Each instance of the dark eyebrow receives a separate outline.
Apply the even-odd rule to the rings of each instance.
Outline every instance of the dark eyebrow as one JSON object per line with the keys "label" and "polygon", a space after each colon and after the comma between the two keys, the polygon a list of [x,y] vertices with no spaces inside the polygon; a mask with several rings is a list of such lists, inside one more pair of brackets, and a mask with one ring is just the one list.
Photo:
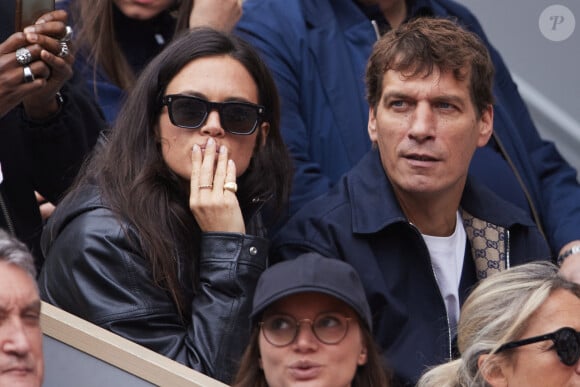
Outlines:
{"label": "dark eyebrow", "polygon": [[[41,307],[41,303],[40,299],[36,299],[25,305],[22,309],[22,311],[27,312],[32,311],[40,313]],[[6,314],[8,310],[6,307],[0,305],[0,315],[2,314]]]}
{"label": "dark eyebrow", "polygon": [[388,92],[384,94],[382,99],[385,101],[388,99],[408,99],[413,98],[409,96],[409,95],[402,92],[392,91],[393,92]]}
{"label": "dark eyebrow", "polygon": [[464,104],[464,100],[458,96],[454,95],[443,95],[433,98],[433,101],[438,102],[447,102],[462,106]]}
{"label": "dark eyebrow", "polygon": [[[431,98],[430,102],[444,102],[449,103],[463,107],[465,105],[465,101],[459,96],[452,94],[444,94]],[[393,92],[388,92],[384,94],[382,99],[384,103],[390,99],[395,99],[414,100],[415,98],[406,93],[395,91],[391,91]]]}
{"label": "dark eyebrow", "polygon": [[40,299],[37,299],[31,302],[22,309],[25,311],[31,311],[40,312],[41,308],[41,303]]}

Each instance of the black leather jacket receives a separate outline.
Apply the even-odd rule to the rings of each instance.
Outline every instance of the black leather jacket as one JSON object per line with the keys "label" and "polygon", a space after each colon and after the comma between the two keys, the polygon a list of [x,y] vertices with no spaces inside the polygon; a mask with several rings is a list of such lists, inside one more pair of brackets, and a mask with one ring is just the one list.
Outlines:
{"label": "black leather jacket", "polygon": [[[230,382],[237,369],[237,363],[249,340],[249,314],[256,281],[267,265],[268,241],[262,237],[264,233],[259,224],[260,215],[256,212],[247,226],[248,233],[256,233],[261,236],[232,233],[203,233],[201,240],[201,253],[199,261],[199,285],[195,290],[189,274],[184,282],[185,293],[191,295],[191,317],[184,322],[168,292],[154,285],[148,259],[128,242],[126,231],[133,232],[128,224],[121,224],[113,212],[103,204],[97,187],[89,186],[69,200],[64,200],[57,208],[43,233],[42,248],[47,258],[38,282],[43,299],[57,306],[199,371],[225,382]],[[189,257],[179,256],[180,263]]]}

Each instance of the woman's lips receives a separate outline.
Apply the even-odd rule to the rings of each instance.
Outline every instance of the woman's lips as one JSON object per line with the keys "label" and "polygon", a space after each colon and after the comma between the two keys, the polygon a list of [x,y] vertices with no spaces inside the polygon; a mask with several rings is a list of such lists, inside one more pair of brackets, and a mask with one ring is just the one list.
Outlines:
{"label": "woman's lips", "polygon": [[308,361],[298,361],[289,365],[289,372],[292,377],[297,380],[309,380],[314,379],[319,376],[322,370],[322,366],[316,363]]}

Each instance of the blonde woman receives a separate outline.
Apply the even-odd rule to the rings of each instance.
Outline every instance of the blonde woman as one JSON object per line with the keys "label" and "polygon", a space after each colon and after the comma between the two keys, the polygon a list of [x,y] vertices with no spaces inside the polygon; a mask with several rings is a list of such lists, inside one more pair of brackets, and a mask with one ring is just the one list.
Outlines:
{"label": "blonde woman", "polygon": [[418,387],[497,387],[501,386],[556,387],[580,385],[580,285],[568,281],[559,276],[557,267],[547,262],[524,264],[494,275],[480,283],[466,301],[462,309],[458,330],[458,347],[462,358],[431,369],[420,379]]}

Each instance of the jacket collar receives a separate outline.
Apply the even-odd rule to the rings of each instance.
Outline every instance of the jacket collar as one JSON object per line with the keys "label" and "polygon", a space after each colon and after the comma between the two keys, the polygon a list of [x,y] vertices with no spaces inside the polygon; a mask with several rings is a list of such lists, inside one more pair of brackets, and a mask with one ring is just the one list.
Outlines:
{"label": "jacket collar", "polygon": [[[344,177],[351,203],[352,214],[353,233],[364,234],[370,234],[375,233],[393,224],[401,222],[409,223],[399,204],[394,193],[393,188],[384,171],[378,150],[374,149],[365,155],[361,161]],[[486,187],[476,182],[474,178],[468,176],[460,205],[474,217],[502,227],[511,228],[515,223],[528,227],[535,225],[525,211],[502,199]]]}

